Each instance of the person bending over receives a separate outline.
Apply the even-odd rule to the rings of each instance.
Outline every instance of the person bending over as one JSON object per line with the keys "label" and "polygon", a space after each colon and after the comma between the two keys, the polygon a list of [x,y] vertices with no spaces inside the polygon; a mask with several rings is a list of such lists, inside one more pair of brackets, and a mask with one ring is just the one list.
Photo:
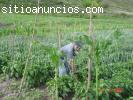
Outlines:
{"label": "person bending over", "polygon": [[73,74],[75,71],[75,65],[73,59],[74,61],[74,56],[76,56],[79,52],[82,45],[83,44],[79,41],[76,41],[76,42],[68,44],[61,48],[60,49],[60,50],[63,55],[61,58],[61,64],[63,64],[59,66],[59,77],[63,76],[64,75]]}

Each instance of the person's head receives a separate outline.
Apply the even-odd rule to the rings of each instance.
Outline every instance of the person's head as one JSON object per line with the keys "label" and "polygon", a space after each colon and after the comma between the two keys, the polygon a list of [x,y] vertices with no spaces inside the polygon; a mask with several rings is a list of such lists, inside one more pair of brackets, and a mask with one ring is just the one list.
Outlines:
{"label": "person's head", "polygon": [[79,52],[82,46],[82,43],[79,41],[75,41],[73,47],[74,53],[76,56]]}

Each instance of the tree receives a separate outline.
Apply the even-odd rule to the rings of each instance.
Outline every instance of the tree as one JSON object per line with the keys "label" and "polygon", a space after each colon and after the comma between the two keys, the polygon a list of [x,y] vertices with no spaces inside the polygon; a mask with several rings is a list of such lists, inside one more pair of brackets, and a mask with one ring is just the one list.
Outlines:
{"label": "tree", "polygon": [[102,5],[102,0],[82,0],[82,3],[84,7],[88,7],[93,6],[97,7],[101,5]]}

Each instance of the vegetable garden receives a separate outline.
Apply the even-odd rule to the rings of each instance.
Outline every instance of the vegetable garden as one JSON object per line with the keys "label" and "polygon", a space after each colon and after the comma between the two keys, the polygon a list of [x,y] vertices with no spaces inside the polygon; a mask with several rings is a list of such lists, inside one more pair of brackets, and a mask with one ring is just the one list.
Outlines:
{"label": "vegetable garden", "polygon": [[[76,35],[74,40],[79,40],[83,41],[84,45],[79,55],[75,58],[76,66],[77,66],[76,70],[77,70],[76,74],[69,76],[57,77],[55,80],[55,70],[58,66],[58,60],[60,55],[58,52],[57,44],[53,44],[57,41],[52,38],[48,40],[46,38],[42,38],[42,36],[37,36],[36,34],[33,38],[31,35],[12,35],[2,36],[0,40],[0,73],[6,75],[10,79],[14,78],[17,80],[24,80],[19,96],[21,97],[21,92],[23,92],[30,88],[42,86],[42,85],[47,86],[48,90],[48,94],[52,96],[51,100],[55,98],[56,90],[60,98],[64,98],[71,94],[73,99],[77,100],[83,99],[81,100],[88,99],[93,100],[98,96],[98,99],[103,100],[116,100],[120,99],[121,100],[130,98],[133,94],[132,95],[133,88],[132,83],[133,85],[133,67],[132,69],[133,63],[133,58],[132,33],[125,33],[118,29],[113,32],[109,34],[104,36],[100,35],[96,36],[95,43],[93,42],[93,38],[89,37],[86,35]],[[91,57],[92,61],[91,78],[90,88],[87,87],[88,67],[87,68],[88,57]],[[93,46],[93,50],[92,54],[88,53],[88,48],[91,44]],[[66,34],[66,41],[71,41],[73,37],[69,37],[68,38]],[[31,43],[33,43],[29,52],[29,50]],[[98,94],[96,96],[96,91]],[[56,87],[57,84],[58,90]],[[25,69],[25,65],[27,68]],[[25,74],[23,74],[25,70]]]}
{"label": "vegetable garden", "polygon": [[[0,99],[5,100],[70,100],[133,100],[133,35],[132,24],[133,20],[129,17],[125,21],[124,18],[108,17],[107,18],[103,16],[102,17],[90,18],[91,19],[77,18],[57,17],[38,15],[27,15],[11,14],[11,16],[3,14],[0,15],[0,80]],[[76,65],[76,73],[69,75],[65,75],[62,77],[58,77],[58,70],[59,64],[63,64],[60,61],[61,53],[59,52],[59,48],[69,43],[77,40],[82,41],[83,45],[79,55],[74,58],[74,61]],[[10,93],[3,93],[2,82],[9,80],[9,89],[13,95],[6,96]]]}

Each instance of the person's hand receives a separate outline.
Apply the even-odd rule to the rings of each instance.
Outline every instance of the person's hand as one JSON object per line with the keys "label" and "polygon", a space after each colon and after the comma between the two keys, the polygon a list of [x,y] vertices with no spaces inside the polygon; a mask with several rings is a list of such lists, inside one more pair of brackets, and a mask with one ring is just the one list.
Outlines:
{"label": "person's hand", "polygon": [[72,73],[73,75],[76,71],[76,66],[73,59],[72,58],[69,62],[69,65]]}

